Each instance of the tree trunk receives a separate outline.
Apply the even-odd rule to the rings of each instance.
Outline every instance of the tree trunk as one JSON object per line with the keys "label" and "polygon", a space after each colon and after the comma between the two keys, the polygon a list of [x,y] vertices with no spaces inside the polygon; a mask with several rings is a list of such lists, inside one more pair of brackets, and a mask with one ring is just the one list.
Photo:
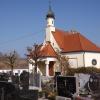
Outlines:
{"label": "tree trunk", "polygon": [[11,80],[13,83],[13,70],[14,66],[11,66]]}

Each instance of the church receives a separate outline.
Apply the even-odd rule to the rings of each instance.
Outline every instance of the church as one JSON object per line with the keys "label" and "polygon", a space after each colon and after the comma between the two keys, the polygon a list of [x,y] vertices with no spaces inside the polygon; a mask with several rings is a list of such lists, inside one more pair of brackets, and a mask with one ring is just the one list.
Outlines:
{"label": "church", "polygon": [[[47,76],[52,76],[57,72],[56,67],[55,65],[54,67],[55,62],[57,61],[56,56],[56,50],[59,50],[61,53],[63,55],[67,57],[68,57],[69,61],[71,67],[75,68],[84,67],[93,67],[100,68],[100,47],[95,44],[84,36],[79,32],[75,31],[66,31],[59,29],[55,27],[55,15],[52,10],[50,6],[49,5],[49,9],[47,14],[46,15],[46,20],[47,24],[46,27],[45,36],[44,40],[43,45],[41,48],[42,55],[41,58],[41,62],[42,62],[38,67],[38,71],[42,72],[40,73]],[[29,65],[29,70],[32,70],[33,66],[30,62]]]}

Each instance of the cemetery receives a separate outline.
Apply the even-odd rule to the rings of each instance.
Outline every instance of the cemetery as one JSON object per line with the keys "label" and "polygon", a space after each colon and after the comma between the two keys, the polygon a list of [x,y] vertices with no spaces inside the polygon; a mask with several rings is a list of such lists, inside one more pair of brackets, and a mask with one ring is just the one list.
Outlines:
{"label": "cemetery", "polygon": [[[25,54],[26,58],[27,59],[18,59],[18,56],[15,51],[8,54],[2,55],[0,57],[1,64],[2,68],[0,70],[0,100],[100,100],[100,47],[95,44],[80,33],[81,32],[70,30],[71,31],[66,31],[56,28],[54,22],[55,24],[55,15],[53,11],[52,10],[51,4],[49,4],[49,8],[47,13],[45,17],[46,21],[45,36],[43,43],[39,44],[33,43],[35,44],[31,47],[27,47],[27,54]],[[4,70],[3,68],[4,64],[6,69]],[[22,67],[23,63],[25,68]],[[8,69],[9,66],[9,71]]]}
{"label": "cemetery", "polygon": [[[34,76],[30,75],[27,71],[23,71],[19,76],[16,74],[11,77],[10,76],[9,74],[5,73],[0,73],[0,100],[99,100],[100,96],[100,74],[96,73],[88,74],[78,73],[73,76],[67,75],[68,76],[57,75],[54,77],[49,77],[49,78],[44,76],[44,77],[38,74]],[[94,99],[95,98],[97,99]]]}

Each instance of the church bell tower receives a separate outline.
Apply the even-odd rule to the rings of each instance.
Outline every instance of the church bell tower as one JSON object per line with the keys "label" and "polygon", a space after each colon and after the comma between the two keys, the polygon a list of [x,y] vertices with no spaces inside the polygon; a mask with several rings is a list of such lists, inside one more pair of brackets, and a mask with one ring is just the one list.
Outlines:
{"label": "church bell tower", "polygon": [[54,27],[54,24],[55,16],[51,8],[51,5],[49,5],[49,9],[47,14],[46,17],[47,23],[47,27],[52,27],[50,26]]}
{"label": "church bell tower", "polygon": [[53,12],[51,7],[51,3],[49,1],[49,9],[46,15],[46,23],[47,21],[46,29],[46,33],[45,42],[50,42],[51,44],[52,40],[52,32],[55,32],[55,28],[54,24],[55,20],[55,16]]}

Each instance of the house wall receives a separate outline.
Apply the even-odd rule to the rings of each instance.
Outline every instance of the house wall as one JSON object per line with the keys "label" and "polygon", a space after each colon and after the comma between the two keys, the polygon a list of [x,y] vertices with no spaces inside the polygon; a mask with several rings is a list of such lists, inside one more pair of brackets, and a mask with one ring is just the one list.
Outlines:
{"label": "house wall", "polygon": [[[85,66],[88,67],[94,67],[92,66],[99,68],[100,68],[100,53],[98,53],[86,52],[84,58],[85,56]],[[92,65],[92,60],[95,59],[97,60],[97,64],[96,65]]]}
{"label": "house wall", "polygon": [[75,52],[71,53],[67,53],[63,55],[67,55],[65,56],[69,58],[69,60],[70,66],[74,68],[81,67],[85,67],[83,66],[88,67],[93,67],[93,65],[92,64],[92,60],[95,59],[97,60],[97,65],[94,66],[94,67],[99,68],[100,68],[100,53],[90,52]]}
{"label": "house wall", "polygon": [[55,27],[48,27],[47,26],[46,31],[45,41],[47,41],[51,42],[52,36],[52,32],[51,34],[52,31],[55,32]]}
{"label": "house wall", "polygon": [[84,65],[84,58],[83,60],[84,56],[84,52],[75,52],[71,53],[67,53],[63,54],[67,57],[68,57],[69,61],[71,67],[74,68],[83,67]]}
{"label": "house wall", "polygon": [[[27,71],[28,73],[28,68],[26,69],[13,69],[13,74],[18,73],[20,75],[23,71]],[[11,72],[11,69],[0,69],[0,73],[6,73]]]}

